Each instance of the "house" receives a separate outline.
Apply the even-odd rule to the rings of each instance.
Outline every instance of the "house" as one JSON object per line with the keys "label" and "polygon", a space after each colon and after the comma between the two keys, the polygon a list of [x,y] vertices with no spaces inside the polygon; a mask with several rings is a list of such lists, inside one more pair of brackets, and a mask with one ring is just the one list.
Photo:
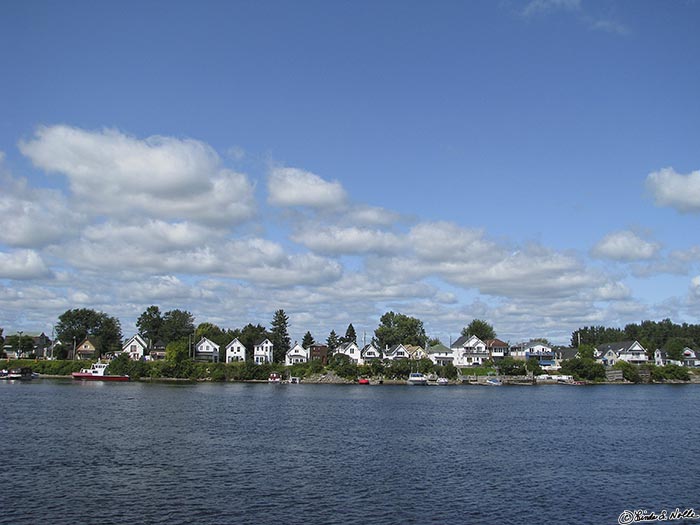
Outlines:
{"label": "house", "polygon": [[391,361],[403,359],[409,359],[410,356],[404,345],[398,344],[389,348],[388,345],[385,349],[383,358]]}
{"label": "house", "polygon": [[314,344],[310,346],[309,351],[310,349],[310,360],[320,360],[323,365],[327,365],[328,354],[328,350],[329,350],[327,345]]}
{"label": "house", "polygon": [[464,335],[457,339],[451,346],[454,356],[453,364],[458,367],[473,366],[481,366],[485,361],[489,359],[489,352],[484,342],[474,335]]}
{"label": "house", "polygon": [[166,355],[166,345],[164,341],[158,340],[157,342],[153,343],[150,349],[149,356],[150,360],[158,360],[165,359]]}
{"label": "house", "polygon": [[454,360],[454,354],[453,350],[440,343],[435,345],[434,345],[428,349],[428,356],[431,361],[435,364],[440,366],[444,366],[448,364],[453,364]]}
{"label": "house", "polygon": [[308,362],[309,358],[309,350],[306,349],[301,345],[295,342],[295,345],[286,353],[285,358],[285,365],[288,366],[295,364]]}
{"label": "house", "polygon": [[348,356],[353,363],[357,364],[362,364],[360,359],[362,359],[360,350],[358,346],[355,342],[346,342],[338,346],[334,352],[336,355],[340,354]]}
{"label": "house", "polygon": [[417,360],[428,358],[428,355],[424,348],[416,345],[406,345],[405,347],[410,359]]}
{"label": "house", "polygon": [[234,338],[225,348],[225,362],[228,363],[236,362],[245,361],[246,355],[246,347],[242,344],[238,338]]}
{"label": "house", "polygon": [[39,336],[30,336],[32,340],[33,344],[34,352],[34,356],[41,358],[46,357],[52,347],[52,343],[51,339],[42,332]]}
{"label": "house", "polygon": [[509,347],[508,343],[504,342],[499,339],[486,339],[484,343],[489,353],[489,357],[492,361],[496,361],[501,360],[507,356]]}
{"label": "house", "polygon": [[204,336],[195,346],[195,361],[215,362],[213,363],[219,362],[219,354],[220,346]]}
{"label": "house", "polygon": [[686,347],[683,351],[683,363],[682,361],[683,366],[697,368],[695,367],[700,367],[700,351],[694,350],[690,348]]}
{"label": "house", "polygon": [[76,358],[79,360],[94,359],[97,353],[96,342],[92,338],[88,337],[81,342],[76,348]]}
{"label": "house", "polygon": [[273,343],[269,339],[265,338],[254,345],[253,359],[256,364],[260,364],[269,363],[273,362]]}
{"label": "house", "polygon": [[560,368],[563,361],[578,358],[580,358],[580,356],[578,348],[564,347],[558,347],[554,349],[553,348],[555,368]]}
{"label": "house", "polygon": [[136,334],[124,343],[122,347],[122,353],[128,353],[131,360],[141,360],[144,356],[148,348],[148,344],[147,343],[140,334]]}
{"label": "house", "polygon": [[371,343],[364,346],[361,351],[361,358],[362,364],[367,364],[373,361],[380,360],[381,358],[381,352]]}
{"label": "house", "polygon": [[594,356],[596,361],[600,362],[606,366],[612,366],[618,361],[625,361],[634,364],[643,364],[648,362],[646,351],[642,345],[636,341],[625,341],[600,345],[594,349]]}

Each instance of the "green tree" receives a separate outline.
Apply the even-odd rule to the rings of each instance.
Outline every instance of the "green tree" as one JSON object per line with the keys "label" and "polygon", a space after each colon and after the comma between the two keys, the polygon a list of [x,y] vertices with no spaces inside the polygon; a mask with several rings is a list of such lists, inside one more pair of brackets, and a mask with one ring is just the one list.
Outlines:
{"label": "green tree", "polygon": [[176,365],[180,364],[182,362],[190,359],[190,349],[189,342],[185,339],[178,339],[167,344],[166,349],[166,360],[169,364]]}
{"label": "green tree", "polygon": [[498,362],[498,369],[500,374],[512,376],[517,375],[526,375],[525,363],[524,361],[516,360],[510,356],[506,357]]}
{"label": "green tree", "polygon": [[428,341],[428,346],[431,347],[442,344],[440,339],[438,338],[430,338]]}
{"label": "green tree", "polygon": [[163,317],[158,306],[152,305],[147,308],[139,317],[136,323],[137,328],[141,336],[143,337],[151,344],[158,342],[162,338],[161,333],[163,322]]}
{"label": "green tree", "polygon": [[333,330],[332,329],[326,341],[326,344],[328,348],[329,353],[330,353],[334,352],[337,347],[341,344],[339,339],[335,331]]}
{"label": "green tree", "polygon": [[265,327],[260,324],[254,325],[250,323],[240,330],[234,330],[232,333],[232,338],[237,337],[241,343],[246,347],[246,361],[253,361],[254,345],[266,338],[269,338],[270,336]]}
{"label": "green tree", "polygon": [[529,358],[526,364],[527,372],[531,373],[534,375],[539,375],[543,373],[543,370],[537,358]]}
{"label": "green tree", "polygon": [[351,322],[347,327],[345,335],[342,339],[343,344],[344,343],[357,343],[357,337],[356,332],[352,324]]}
{"label": "green tree", "polygon": [[314,339],[310,331],[307,331],[303,338],[302,343],[302,347],[306,348],[307,349],[314,345],[315,343]]}
{"label": "green tree", "polygon": [[463,336],[475,336],[484,341],[488,339],[496,339],[496,334],[492,326],[485,321],[478,319],[472,320],[468,326],[463,328],[461,334]]}
{"label": "green tree", "polygon": [[[14,353],[15,352],[20,351],[20,353],[23,357],[27,357],[34,354],[34,345],[32,337],[25,335],[21,336],[17,335],[10,335],[6,337],[4,344],[9,345]],[[21,343],[21,349],[19,348]]]}
{"label": "green tree", "polygon": [[380,324],[375,331],[374,345],[381,349],[393,346],[397,344],[412,345],[424,347],[427,339],[423,325],[419,319],[391,311],[384,314],[380,319]]}
{"label": "green tree", "polygon": [[166,344],[182,339],[187,339],[190,335],[194,333],[194,317],[190,312],[176,309],[166,312],[163,316],[163,321],[160,334],[162,339]]}
{"label": "green tree", "polygon": [[578,354],[580,358],[584,358],[593,359],[594,357],[594,351],[595,349],[593,345],[589,344],[582,344],[578,349]]}
{"label": "green tree", "polygon": [[270,339],[273,344],[273,361],[277,363],[284,361],[286,354],[291,347],[291,343],[288,331],[289,318],[281,308],[275,312],[271,325]]}
{"label": "green tree", "polygon": [[572,375],[575,379],[580,380],[598,381],[605,380],[606,376],[605,372],[605,368],[601,363],[597,363],[595,360],[587,358],[574,358],[576,359],[565,360],[562,362],[560,372],[567,375]]}
{"label": "green tree", "polygon": [[681,361],[683,358],[683,352],[685,348],[693,345],[693,343],[690,339],[682,337],[673,337],[669,339],[665,345],[665,349],[667,353],[667,357],[672,360]]}
{"label": "green tree", "polygon": [[74,345],[79,343],[87,337],[94,338],[98,355],[106,353],[119,351],[121,347],[122,334],[119,320],[104,313],[89,309],[82,308],[69,310],[60,315],[55,328],[57,337],[65,348],[73,349]]}
{"label": "green tree", "polygon": [[642,381],[641,377],[639,373],[639,369],[634,365],[625,361],[620,360],[615,363],[612,368],[615,369],[621,369],[623,372],[623,376],[625,380],[635,383],[639,383]]}

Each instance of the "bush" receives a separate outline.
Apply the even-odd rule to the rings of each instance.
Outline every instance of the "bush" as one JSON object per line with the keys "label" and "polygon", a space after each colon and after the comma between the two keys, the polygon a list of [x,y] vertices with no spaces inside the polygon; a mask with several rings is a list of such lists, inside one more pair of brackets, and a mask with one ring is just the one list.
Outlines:
{"label": "bush", "polygon": [[622,370],[624,379],[631,382],[635,383],[639,383],[642,381],[641,377],[639,373],[639,369],[634,365],[625,361],[617,361],[612,368],[615,369]]}
{"label": "bush", "polygon": [[577,380],[599,381],[603,381],[606,379],[605,368],[601,363],[597,363],[595,360],[588,358],[575,358],[573,359],[565,360],[562,362],[560,372],[566,375],[571,375]]}

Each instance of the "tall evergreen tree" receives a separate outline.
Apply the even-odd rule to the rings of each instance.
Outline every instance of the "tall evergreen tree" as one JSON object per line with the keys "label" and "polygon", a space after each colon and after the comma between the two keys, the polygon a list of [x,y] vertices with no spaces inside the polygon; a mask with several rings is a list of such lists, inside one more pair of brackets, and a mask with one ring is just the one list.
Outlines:
{"label": "tall evergreen tree", "polygon": [[357,337],[356,332],[351,322],[347,327],[346,332],[342,342],[347,343],[357,343]]}
{"label": "tall evergreen tree", "polygon": [[303,338],[302,342],[302,346],[306,349],[310,348],[311,346],[315,344],[314,338],[310,332],[311,331],[307,331]]}
{"label": "tall evergreen tree", "polygon": [[284,310],[280,309],[275,312],[271,325],[270,338],[274,346],[273,349],[273,362],[283,362],[287,353],[290,348],[290,338],[288,332],[288,327],[289,319]]}
{"label": "tall evergreen tree", "polygon": [[333,330],[332,329],[326,341],[326,344],[328,348],[329,354],[335,351],[336,348],[341,344],[339,339],[335,331]]}
{"label": "tall evergreen tree", "polygon": [[188,338],[194,331],[194,316],[189,312],[176,309],[166,312],[163,316],[163,322],[161,328],[161,336],[166,344],[170,342]]}

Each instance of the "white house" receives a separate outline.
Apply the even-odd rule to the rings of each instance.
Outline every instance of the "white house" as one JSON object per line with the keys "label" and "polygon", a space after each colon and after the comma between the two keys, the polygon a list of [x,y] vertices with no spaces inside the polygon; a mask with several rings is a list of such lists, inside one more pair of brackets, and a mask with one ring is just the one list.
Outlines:
{"label": "white house", "polygon": [[453,364],[454,360],[454,352],[449,348],[442,344],[437,344],[429,348],[428,353],[429,357],[433,363],[440,366],[444,366],[448,364]]}
{"label": "white house", "polygon": [[285,365],[288,366],[299,363],[304,363],[308,362],[309,358],[309,350],[304,348],[300,344],[296,343],[285,355]]}
{"label": "white house", "polygon": [[690,348],[686,347],[683,352],[683,366],[690,367],[700,367],[700,351],[694,350]]}
{"label": "white house", "polygon": [[484,342],[474,335],[465,335],[457,339],[451,346],[454,357],[453,364],[458,367],[473,366],[479,366],[489,359],[489,352]]}
{"label": "white house", "polygon": [[597,361],[602,363],[607,366],[612,366],[618,361],[625,361],[634,364],[643,364],[648,362],[646,351],[642,345],[636,341],[625,341],[623,342],[611,343],[600,345],[594,349],[594,356]]}
{"label": "white house", "polygon": [[243,361],[245,361],[246,353],[246,349],[244,345],[240,342],[238,338],[236,338],[226,345],[225,352],[225,362],[228,363]]}
{"label": "white house", "polygon": [[499,339],[486,339],[484,343],[489,353],[490,359],[494,361],[500,360],[504,358],[508,355],[508,343],[505,342]]}
{"label": "white house", "polygon": [[371,343],[365,346],[361,351],[361,355],[360,364],[366,364],[372,361],[381,359],[381,352]]}
{"label": "white house", "polygon": [[510,348],[510,355],[515,359],[527,361],[531,359],[536,359],[540,365],[545,368],[555,367],[555,353],[550,346],[540,341],[535,340],[525,343],[521,343]]}
{"label": "white house", "polygon": [[129,354],[130,359],[135,360],[139,360],[143,358],[147,349],[148,349],[148,345],[141,335],[136,334],[124,343],[122,347],[122,352]]}
{"label": "white house", "polygon": [[334,354],[338,354],[347,355],[351,361],[357,364],[362,364],[361,361],[362,358],[360,350],[358,346],[355,342],[347,342],[343,343],[336,348]]}
{"label": "white house", "polygon": [[212,341],[205,337],[202,338],[195,346],[195,361],[206,361],[215,363],[219,361],[219,352],[220,346]]}
{"label": "white house", "polygon": [[254,345],[254,352],[253,356],[255,364],[271,363],[273,360],[273,344],[270,340],[266,338]]}
{"label": "white house", "polygon": [[406,348],[401,344],[397,344],[390,348],[386,347],[384,351],[384,359],[390,360],[409,359],[410,356]]}

